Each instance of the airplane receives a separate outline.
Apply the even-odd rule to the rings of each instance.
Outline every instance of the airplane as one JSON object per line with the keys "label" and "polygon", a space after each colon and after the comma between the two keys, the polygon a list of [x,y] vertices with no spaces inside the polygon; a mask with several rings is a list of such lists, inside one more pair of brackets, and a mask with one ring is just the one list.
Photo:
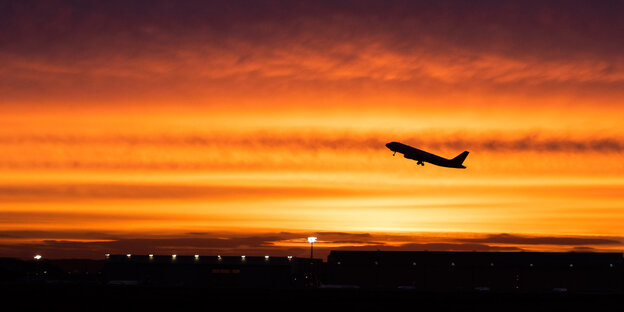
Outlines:
{"label": "airplane", "polygon": [[404,154],[404,157],[408,159],[416,160],[418,165],[424,166],[424,162],[428,162],[435,165],[443,167],[463,169],[467,168],[463,164],[463,163],[469,153],[468,151],[464,151],[453,159],[447,159],[421,150],[399,142],[391,142],[384,145],[389,149],[394,152],[392,156],[395,156],[397,152]]}

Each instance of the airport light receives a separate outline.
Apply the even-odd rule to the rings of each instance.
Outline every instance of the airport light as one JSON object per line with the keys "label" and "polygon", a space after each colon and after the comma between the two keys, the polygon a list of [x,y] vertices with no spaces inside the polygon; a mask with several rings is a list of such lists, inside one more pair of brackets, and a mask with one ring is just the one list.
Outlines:
{"label": "airport light", "polygon": [[222,257],[219,255],[217,255],[217,259],[219,262],[222,261]]}
{"label": "airport light", "polygon": [[241,256],[241,261],[244,262],[246,261],[246,256],[244,255]]}
{"label": "airport light", "polygon": [[106,259],[110,258],[110,254],[108,253],[106,253],[105,256],[105,258],[108,258]]}
{"label": "airport light", "polygon": [[38,260],[42,259],[42,256],[38,254],[34,256],[35,261],[36,260]]}
{"label": "airport light", "polygon": [[265,261],[269,261],[269,257],[267,254],[265,257]]}
{"label": "airport light", "polygon": [[153,259],[154,255],[153,254],[149,254],[148,257],[151,259]]}
{"label": "airport light", "polygon": [[313,256],[313,244],[317,241],[317,237],[309,237],[307,238],[311,248],[310,251],[310,257],[312,260]]}
{"label": "airport light", "polygon": [[174,260],[178,257],[177,256],[176,254],[172,254],[171,258],[172,256],[172,260]]}
{"label": "airport light", "polygon": [[195,255],[194,256],[195,260],[199,260],[199,255],[197,254]]}
{"label": "airport light", "polygon": [[292,261],[293,256],[287,256],[288,260],[291,261]]}
{"label": "airport light", "polygon": [[131,258],[132,255],[131,254],[127,254],[127,258]]}

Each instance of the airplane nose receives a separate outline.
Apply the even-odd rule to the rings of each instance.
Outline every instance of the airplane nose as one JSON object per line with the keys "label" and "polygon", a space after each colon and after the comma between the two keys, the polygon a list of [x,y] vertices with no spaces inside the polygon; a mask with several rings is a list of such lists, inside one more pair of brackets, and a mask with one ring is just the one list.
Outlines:
{"label": "airplane nose", "polygon": [[390,143],[385,144],[386,147],[389,148],[390,148]]}

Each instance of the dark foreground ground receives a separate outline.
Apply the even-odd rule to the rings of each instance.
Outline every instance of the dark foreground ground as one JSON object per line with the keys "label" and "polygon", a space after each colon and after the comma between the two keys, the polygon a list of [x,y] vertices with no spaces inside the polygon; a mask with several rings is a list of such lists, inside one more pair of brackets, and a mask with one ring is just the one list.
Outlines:
{"label": "dark foreground ground", "polygon": [[390,291],[351,289],[298,289],[292,290],[236,289],[120,286],[86,285],[4,285],[0,286],[1,311],[164,311],[239,311],[264,311],[268,309],[279,311],[313,310],[318,311],[512,311],[621,311],[624,307],[624,294],[556,293],[533,294],[523,293],[482,293],[478,292],[462,293],[435,293],[394,290]]}

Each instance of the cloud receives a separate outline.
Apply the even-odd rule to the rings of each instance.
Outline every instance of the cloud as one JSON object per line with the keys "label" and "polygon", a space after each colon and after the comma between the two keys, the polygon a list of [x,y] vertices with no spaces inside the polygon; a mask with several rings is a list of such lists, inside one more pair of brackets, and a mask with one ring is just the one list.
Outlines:
{"label": "cloud", "polygon": [[[0,168],[17,169],[48,169],[63,168],[75,170],[84,169],[137,170],[190,170],[276,168],[296,167],[304,164],[312,164],[317,152],[338,153],[352,152],[363,153],[386,151],[385,143],[395,140],[431,151],[456,151],[468,150],[474,153],[492,153],[527,152],[544,154],[549,153],[624,153],[624,138],[618,135],[582,135],[560,136],[546,132],[518,133],[490,133],[464,132],[460,133],[428,130],[424,130],[419,133],[410,132],[396,133],[365,133],[357,132],[329,133],[320,131],[300,132],[295,130],[282,132],[275,131],[226,133],[134,134],[130,132],[124,135],[100,134],[37,135],[33,134],[0,135],[0,145],[5,151],[0,157]],[[205,191],[188,187],[179,191],[187,196]],[[104,193],[115,186],[99,186]],[[0,190],[0,193],[14,192],[18,194],[19,190]],[[66,186],[66,192],[71,192],[72,186]],[[164,189],[162,194],[171,194]],[[137,190],[139,194],[146,189]]]}
{"label": "cloud", "polygon": [[[469,3],[450,1],[432,3],[428,1],[327,1],[304,2],[278,1],[208,3],[201,1],[192,1],[173,5],[168,1],[152,1],[148,4],[120,1],[88,1],[77,3],[54,1],[43,3],[31,1],[5,3],[1,15],[6,27],[0,38],[16,40],[13,50],[43,44],[52,45],[53,52],[82,45],[94,52],[107,42],[114,49],[136,50],[139,44],[151,47],[170,41],[177,45],[198,40],[203,43],[214,41],[219,44],[235,42],[249,42],[256,46],[273,46],[277,43],[288,43],[293,46],[304,44],[321,49],[329,43],[348,42],[380,42],[402,52],[412,51],[417,44],[427,43],[438,51],[452,47],[534,55],[557,55],[591,53],[618,55],[616,48],[624,45],[618,39],[619,30],[624,26],[618,14],[623,5],[616,1],[605,1],[597,4],[591,1],[576,1],[572,3],[564,1],[526,1],[517,4],[494,1],[480,1]],[[28,40],[25,35],[37,35],[42,42]],[[35,50],[27,50],[31,53],[42,53]],[[344,62],[351,60],[343,55]],[[244,58],[237,61],[244,63]]]}
{"label": "cloud", "polygon": [[586,237],[563,237],[541,236],[525,236],[501,233],[503,234],[492,234],[482,238],[460,238],[456,241],[463,242],[481,243],[492,244],[525,245],[560,245],[571,246],[594,245],[621,245],[624,243],[621,238]]}
{"label": "cloud", "polygon": [[[204,185],[200,186],[172,184],[94,184],[82,183],[80,184],[4,185],[0,185],[0,200],[6,203],[11,202],[50,202],[58,200],[67,201],[101,200],[166,199],[234,199],[238,200],[247,199],[273,198],[306,197],[370,194],[375,191],[365,190],[359,191],[346,188],[322,187],[274,186],[248,186],[226,185]],[[76,216],[81,214],[73,211]]]}
{"label": "cloud", "polygon": [[57,231],[46,231],[24,230],[5,230],[0,232],[0,239],[5,238],[34,239],[47,238],[80,240],[81,239],[90,240],[88,239],[111,240],[115,240],[119,238],[114,234],[102,232],[90,231],[73,231],[69,230]]}
{"label": "cloud", "polygon": [[603,86],[617,92],[624,82],[624,59],[619,52],[624,48],[619,36],[624,30],[624,23],[618,14],[622,9],[621,2],[563,1],[510,3],[493,1],[464,2],[396,1],[325,1],[305,2],[275,1],[220,3],[193,1],[173,5],[168,1],[154,1],[148,4],[119,1],[69,3],[62,1],[39,2],[22,1],[5,3],[1,11],[0,43],[5,48],[0,55],[3,93],[11,98],[28,98],[34,89],[48,96],[142,97],[151,94],[177,96],[192,94],[231,96],[232,92],[273,97],[289,90],[338,91],[366,93],[369,88],[374,92],[394,88],[423,92],[456,91],[460,87],[499,92],[501,85],[514,86],[519,93],[536,87],[552,92],[559,87],[568,91]]}
{"label": "cloud", "polygon": [[318,234],[323,236],[324,237],[344,237],[346,236],[354,238],[370,238],[372,234],[366,233],[358,233],[338,232],[317,232]]}
{"label": "cloud", "polygon": [[[174,214],[170,213],[154,212],[148,213],[129,210],[124,212],[90,211],[63,211],[61,208],[56,211],[25,210],[17,209],[13,210],[7,209],[3,209],[0,224],[5,225],[22,225],[22,228],[33,228],[33,226],[40,225],[46,228],[46,225],[55,224],[59,226],[74,226],[78,225],[83,226],[87,224],[107,224],[109,228],[112,223],[120,224],[125,222],[129,223],[158,221],[163,222],[171,221]],[[18,202],[40,202],[46,205],[52,205],[50,198],[23,198],[7,196],[2,199],[7,204]],[[66,201],[72,201],[72,198],[60,198]],[[18,231],[9,233],[20,233]],[[35,232],[38,233],[47,233],[45,232]],[[22,232],[27,234],[27,231]]]}
{"label": "cloud", "polygon": [[597,250],[595,248],[584,246],[576,246],[569,251],[574,252],[596,252]]}
{"label": "cloud", "polygon": [[367,241],[349,240],[336,240],[334,241],[328,241],[328,243],[336,244],[349,245],[357,245],[376,246],[383,246],[386,244],[382,242]]}
{"label": "cloud", "polygon": [[492,246],[485,244],[461,243],[425,243],[421,244],[407,244],[392,248],[390,249],[401,250],[416,250],[420,251],[424,250],[431,251],[520,251],[524,250],[518,247],[510,246]]}
{"label": "cloud", "polygon": [[[388,134],[374,133],[354,133],[332,134],[321,132],[313,132],[299,133],[295,131],[284,133],[265,132],[258,133],[232,133],[188,134],[184,133],[175,135],[157,134],[140,135],[136,134],[116,135],[42,135],[26,134],[15,136],[0,136],[0,144],[12,145],[17,144],[51,144],[68,147],[100,144],[142,147],[160,146],[167,147],[203,147],[219,149],[232,148],[266,149],[271,148],[303,148],[311,150],[340,150],[385,149],[384,144],[388,142]],[[505,135],[489,135],[485,133],[441,133],[433,134],[429,129],[417,134],[411,133],[391,134],[400,136],[402,141],[429,147],[452,149],[469,147],[481,151],[519,151],[586,152],[619,152],[624,150],[624,138],[618,136],[588,137],[560,137],[547,134],[533,133]]]}

